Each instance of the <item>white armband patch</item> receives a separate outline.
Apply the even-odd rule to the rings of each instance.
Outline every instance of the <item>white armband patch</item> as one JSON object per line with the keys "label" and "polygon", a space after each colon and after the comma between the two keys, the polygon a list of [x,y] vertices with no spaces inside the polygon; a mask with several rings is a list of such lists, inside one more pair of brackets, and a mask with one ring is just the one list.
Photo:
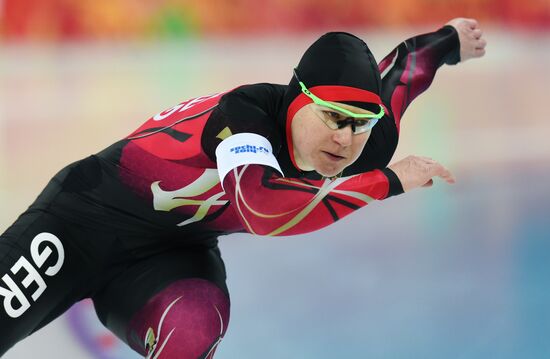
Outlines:
{"label": "white armband patch", "polygon": [[273,153],[271,144],[265,137],[252,133],[240,133],[231,136],[222,141],[217,147],[215,151],[218,171],[221,183],[223,187],[223,181],[228,172],[239,166],[249,164],[257,164],[269,166],[275,169],[284,176],[276,159]]}

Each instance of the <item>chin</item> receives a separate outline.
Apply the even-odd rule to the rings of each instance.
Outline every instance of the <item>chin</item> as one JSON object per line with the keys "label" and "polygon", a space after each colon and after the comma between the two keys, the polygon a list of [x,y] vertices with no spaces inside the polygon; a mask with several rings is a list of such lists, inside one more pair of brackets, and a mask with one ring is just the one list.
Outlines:
{"label": "chin", "polygon": [[341,161],[326,161],[321,158],[317,158],[313,161],[313,169],[319,174],[325,177],[333,177],[339,175],[346,167],[350,165],[349,159],[344,159]]}
{"label": "chin", "polygon": [[345,167],[339,168],[341,167],[337,168],[330,168],[332,169],[326,168],[318,168],[317,167],[316,172],[325,177],[333,177],[338,175],[342,172]]}

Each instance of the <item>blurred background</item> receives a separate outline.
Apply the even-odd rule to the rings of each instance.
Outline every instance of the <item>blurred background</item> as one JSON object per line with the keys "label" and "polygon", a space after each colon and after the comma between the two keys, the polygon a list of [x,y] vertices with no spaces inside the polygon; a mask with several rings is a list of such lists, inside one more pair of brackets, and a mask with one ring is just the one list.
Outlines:
{"label": "blurred background", "polygon": [[[486,57],[441,69],[430,89],[414,102],[404,117],[396,160],[411,154],[431,156],[448,166],[457,177],[457,185],[449,186],[437,181],[433,188],[418,190],[371,205],[317,234],[271,239],[239,235],[223,237],[220,245],[227,265],[232,304],[230,328],[218,351],[217,358],[550,358],[550,140],[550,96],[546,85],[550,82],[550,2],[546,0],[417,0],[413,1],[335,0],[109,0],[0,0],[0,232],[4,231],[33,200],[49,179],[64,165],[98,151],[130,133],[151,116],[190,97],[226,90],[241,84],[259,82],[287,83],[303,51],[324,31],[348,30],[365,39],[379,61],[408,36],[435,30],[454,17],[478,18],[488,43]],[[16,345],[4,358],[50,358],[119,359],[138,358],[98,323],[90,302],[84,300],[46,328]]]}

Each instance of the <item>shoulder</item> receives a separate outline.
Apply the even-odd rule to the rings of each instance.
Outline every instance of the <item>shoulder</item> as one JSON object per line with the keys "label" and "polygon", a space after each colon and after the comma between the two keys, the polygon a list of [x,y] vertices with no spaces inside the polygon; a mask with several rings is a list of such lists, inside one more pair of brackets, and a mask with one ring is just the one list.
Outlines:
{"label": "shoulder", "polygon": [[220,99],[217,114],[213,115],[231,129],[233,134],[245,132],[255,133],[270,139],[277,126],[277,119],[282,107],[282,103],[286,86],[266,83],[257,83],[259,84],[243,85],[227,93]]}
{"label": "shoulder", "polygon": [[243,85],[232,90],[225,94],[220,100],[219,107],[224,113],[231,114],[237,112],[241,113],[248,110],[263,112],[268,115],[276,115],[282,103],[286,87],[286,85],[273,84],[269,83],[259,83]]}
{"label": "shoulder", "polygon": [[275,152],[277,152],[281,142],[280,134],[277,128],[277,117],[280,111],[286,86],[266,83],[244,85],[228,92],[221,98],[218,106],[212,113],[204,129],[202,140],[203,147],[209,156],[213,157],[215,149],[220,142],[229,136],[241,133],[251,133],[259,135],[269,140]]}

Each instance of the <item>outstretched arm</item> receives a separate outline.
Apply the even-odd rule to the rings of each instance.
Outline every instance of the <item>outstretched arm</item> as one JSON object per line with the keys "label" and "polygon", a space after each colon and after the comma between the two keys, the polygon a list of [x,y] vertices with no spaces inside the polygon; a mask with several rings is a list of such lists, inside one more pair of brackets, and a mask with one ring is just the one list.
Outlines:
{"label": "outstretched arm", "polygon": [[485,40],[481,38],[482,34],[475,20],[458,18],[452,20],[438,31],[413,37],[403,42],[380,62],[379,67],[382,78],[382,99],[392,112],[396,126],[399,130],[401,119],[406,109],[413,100],[430,86],[439,67],[445,63],[454,64],[471,58],[480,57],[484,55]]}
{"label": "outstretched arm", "polygon": [[437,70],[444,63],[453,64],[484,55],[486,43],[476,21],[472,19],[457,18],[450,21],[442,28],[435,32],[421,35],[408,39],[398,46],[379,63],[382,80],[381,98],[389,112],[373,129],[368,142],[358,160],[344,170],[344,174],[348,175],[386,167],[392,158],[397,146],[401,119],[406,109],[413,100],[430,86]]}
{"label": "outstretched arm", "polygon": [[333,180],[327,179],[318,180],[283,177],[269,141],[260,135],[249,133],[241,133],[229,137],[222,141],[216,149],[216,159],[220,180],[233,208],[247,231],[254,234],[274,236],[300,234],[314,231],[331,224],[374,200],[380,200],[403,191],[396,174],[390,169],[376,170],[356,175]]}
{"label": "outstretched arm", "polygon": [[299,234],[315,231],[331,224],[375,200],[381,200],[421,186],[431,186],[433,177],[440,177],[449,183],[454,183],[454,178],[451,173],[437,162],[427,158],[411,156],[394,164],[389,168],[378,169],[355,175],[334,179],[313,180],[302,178],[286,178],[279,175],[280,170],[269,143],[266,139],[258,135],[247,133],[242,133],[226,138],[216,149],[218,170],[225,192],[228,196],[232,206],[247,231],[254,234],[275,236]]}
{"label": "outstretched arm", "polygon": [[277,172],[266,166],[252,164],[238,167],[229,172],[223,182],[226,194],[244,226],[249,233],[269,236],[290,235],[312,232],[325,227],[331,224],[375,200],[382,200],[393,194],[401,193],[399,181],[395,175],[389,169],[377,170],[345,178],[316,180],[310,180],[302,178],[287,178],[280,176]]}
{"label": "outstretched arm", "polygon": [[397,127],[399,129],[402,116],[409,105],[414,99],[428,88],[432,82],[438,68],[444,63],[455,64],[459,61],[459,39],[456,30],[451,26],[446,26],[435,32],[410,38],[400,44],[380,62],[379,67],[382,78],[382,100],[390,109]]}

